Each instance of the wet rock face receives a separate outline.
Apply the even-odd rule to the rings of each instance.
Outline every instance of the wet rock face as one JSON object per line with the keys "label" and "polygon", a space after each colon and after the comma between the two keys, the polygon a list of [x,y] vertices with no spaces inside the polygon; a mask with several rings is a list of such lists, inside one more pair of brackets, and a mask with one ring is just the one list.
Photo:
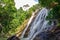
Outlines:
{"label": "wet rock face", "polygon": [[33,40],[40,40],[40,37],[35,37],[35,39]]}
{"label": "wet rock face", "polygon": [[60,40],[60,30],[59,32],[60,28],[59,30],[55,30],[55,32],[43,32],[38,35],[33,39],[35,40]]}
{"label": "wet rock face", "polygon": [[30,29],[29,27],[25,33],[24,38],[28,37],[28,34],[30,30]]}
{"label": "wet rock face", "polygon": [[60,40],[60,27],[56,29],[55,32],[56,40]]}
{"label": "wet rock face", "polygon": [[20,40],[18,37],[14,36],[10,37],[6,40]]}
{"label": "wet rock face", "polygon": [[[54,34],[50,32],[44,32],[40,34],[40,38],[42,39],[39,40],[51,40],[51,36],[53,39],[54,35]],[[53,40],[55,40],[54,38]]]}
{"label": "wet rock face", "polygon": [[55,29],[54,36],[50,38],[52,38],[52,40],[53,40],[53,38],[56,40],[60,40],[60,29],[56,30]]}
{"label": "wet rock face", "polygon": [[60,40],[60,34],[59,32],[56,36],[57,40]]}

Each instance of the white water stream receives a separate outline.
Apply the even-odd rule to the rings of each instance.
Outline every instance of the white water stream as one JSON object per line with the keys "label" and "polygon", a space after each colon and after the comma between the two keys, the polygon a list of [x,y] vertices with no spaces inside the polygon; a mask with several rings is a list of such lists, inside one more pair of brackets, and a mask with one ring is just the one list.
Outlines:
{"label": "white water stream", "polygon": [[[50,25],[48,24],[49,21],[46,20],[46,16],[48,16],[48,12],[49,12],[49,10],[45,8],[43,8],[41,11],[39,11],[38,15],[36,16],[36,18],[34,19],[34,22],[31,24],[30,31],[26,40],[33,40],[37,35],[40,34],[41,32],[47,31],[52,29],[52,26],[54,26],[52,24]],[[28,25],[30,22],[28,22]],[[25,30],[27,30],[27,28]],[[24,32],[23,33],[24,34]],[[23,36],[23,35],[22,35]],[[23,38],[23,37],[22,38]]]}

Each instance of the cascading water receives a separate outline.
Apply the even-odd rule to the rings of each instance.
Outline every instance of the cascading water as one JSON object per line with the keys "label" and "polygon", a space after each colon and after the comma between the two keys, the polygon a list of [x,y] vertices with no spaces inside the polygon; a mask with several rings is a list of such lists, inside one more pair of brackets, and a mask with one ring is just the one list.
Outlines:
{"label": "cascading water", "polygon": [[21,38],[23,38],[25,33],[31,22],[31,21],[34,17],[34,13],[33,13],[26,27],[21,36]]}
{"label": "cascading water", "polygon": [[48,22],[50,22],[46,20],[46,16],[48,15],[49,10],[47,8],[43,8],[38,14],[36,18],[35,18],[33,23],[32,24],[30,28],[30,31],[26,40],[33,40],[36,36],[37,35],[41,33],[42,32],[46,31],[51,30],[53,25],[49,25]]}

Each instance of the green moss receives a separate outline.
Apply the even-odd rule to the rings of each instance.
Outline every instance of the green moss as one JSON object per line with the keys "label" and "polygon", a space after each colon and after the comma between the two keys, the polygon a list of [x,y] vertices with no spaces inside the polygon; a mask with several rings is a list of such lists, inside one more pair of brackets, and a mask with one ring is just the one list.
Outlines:
{"label": "green moss", "polygon": [[7,40],[7,38],[1,38],[0,36],[0,40]]}

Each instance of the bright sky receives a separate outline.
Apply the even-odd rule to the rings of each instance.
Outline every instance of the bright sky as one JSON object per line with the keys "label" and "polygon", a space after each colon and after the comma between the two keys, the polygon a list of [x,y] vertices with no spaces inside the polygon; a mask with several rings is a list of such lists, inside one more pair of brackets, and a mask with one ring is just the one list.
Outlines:
{"label": "bright sky", "polygon": [[[24,10],[27,10],[34,5],[38,3],[38,0],[14,0],[15,2],[15,6],[18,10],[21,6]],[[23,5],[26,5],[27,4],[31,7],[24,8]]]}

